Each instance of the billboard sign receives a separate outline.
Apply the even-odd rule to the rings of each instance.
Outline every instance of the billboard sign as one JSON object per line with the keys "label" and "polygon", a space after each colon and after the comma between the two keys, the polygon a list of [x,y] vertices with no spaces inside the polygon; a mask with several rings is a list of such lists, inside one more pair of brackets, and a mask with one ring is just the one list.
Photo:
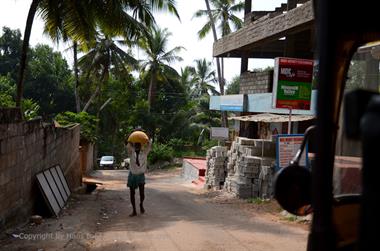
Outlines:
{"label": "billboard sign", "polygon": [[[304,136],[303,134],[281,134],[277,136],[276,157],[276,164],[277,168],[283,168],[289,165],[290,162],[294,157],[301,146]],[[309,166],[307,165],[308,157],[308,145],[306,144],[305,148],[302,154],[299,164],[303,166]]]}
{"label": "billboard sign", "polygon": [[303,110],[310,110],[311,104],[312,85],[313,73],[313,66],[314,62],[313,60],[292,58],[279,57],[275,59],[273,91],[273,108],[289,108]]}

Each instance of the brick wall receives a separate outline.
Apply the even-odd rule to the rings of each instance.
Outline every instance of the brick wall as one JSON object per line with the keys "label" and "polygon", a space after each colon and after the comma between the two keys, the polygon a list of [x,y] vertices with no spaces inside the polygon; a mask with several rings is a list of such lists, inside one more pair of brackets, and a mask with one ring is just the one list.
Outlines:
{"label": "brick wall", "polygon": [[273,71],[264,71],[262,72],[244,72],[240,77],[240,89],[239,93],[242,94],[246,94],[263,93],[272,92],[273,80]]}
{"label": "brick wall", "polygon": [[81,175],[79,149],[80,129],[79,125],[69,129],[61,128],[56,128],[52,125],[43,124],[41,120],[36,120],[27,122],[13,121],[5,121],[3,119],[0,123],[0,229],[10,226],[14,224],[24,222],[34,211],[39,192],[35,176],[38,172],[60,163],[71,190],[81,185]]}

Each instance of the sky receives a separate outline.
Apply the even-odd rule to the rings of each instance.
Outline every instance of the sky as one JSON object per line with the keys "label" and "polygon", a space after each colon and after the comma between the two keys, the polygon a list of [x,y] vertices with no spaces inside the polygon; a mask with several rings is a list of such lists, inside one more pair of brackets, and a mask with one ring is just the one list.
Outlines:
{"label": "sky", "polygon": [[[172,34],[169,38],[169,44],[168,49],[172,49],[176,46],[181,46],[185,48],[180,54],[184,61],[172,65],[178,72],[182,68],[188,65],[195,65],[194,60],[204,58],[209,61],[214,61],[212,55],[213,38],[211,33],[205,38],[199,41],[197,33],[205,23],[207,19],[193,18],[194,13],[200,9],[206,9],[205,0],[177,0],[177,7],[181,20],[180,22],[174,15],[159,13],[155,13],[157,23],[162,28],[167,28]],[[1,0],[0,9],[0,27],[7,26],[13,29],[19,29],[23,35],[25,26],[27,15],[31,0]],[[48,44],[56,50],[60,50],[71,66],[72,58],[71,51],[68,49],[70,45],[61,43],[57,45],[50,40],[47,36],[43,34],[43,25],[41,19],[37,16],[34,20],[30,41],[31,46],[41,43]],[[225,77],[228,83],[236,76],[240,75],[240,59],[233,58],[229,58],[225,60]],[[273,10],[287,0],[252,0],[252,10]],[[264,68],[268,66],[273,66],[274,63],[272,59],[255,59],[249,61],[248,69],[259,68]],[[143,54],[137,50],[135,57],[142,58]],[[238,16],[243,17],[243,12]]]}

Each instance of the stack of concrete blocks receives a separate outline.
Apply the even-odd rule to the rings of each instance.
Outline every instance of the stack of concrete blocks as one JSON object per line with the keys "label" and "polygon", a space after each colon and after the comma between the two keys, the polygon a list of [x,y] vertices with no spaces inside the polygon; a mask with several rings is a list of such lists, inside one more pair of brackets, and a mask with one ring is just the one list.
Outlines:
{"label": "stack of concrete blocks", "polygon": [[232,144],[230,149],[227,153],[228,158],[227,167],[227,175],[224,187],[225,190],[234,194],[241,198],[247,198],[256,197],[267,198],[271,197],[272,191],[272,181],[275,158],[275,143],[269,140],[242,138],[244,137],[238,137]]}
{"label": "stack of concrete blocks", "polygon": [[215,146],[208,150],[207,149],[206,163],[207,161],[206,179],[205,186],[208,188],[215,188],[220,189],[222,184],[224,184],[226,171],[227,153],[227,148],[225,147],[219,146]]}

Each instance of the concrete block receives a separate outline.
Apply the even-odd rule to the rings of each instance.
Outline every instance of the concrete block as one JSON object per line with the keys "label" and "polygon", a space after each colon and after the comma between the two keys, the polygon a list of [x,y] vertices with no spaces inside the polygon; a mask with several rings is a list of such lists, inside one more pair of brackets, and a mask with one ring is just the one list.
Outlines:
{"label": "concrete block", "polygon": [[247,145],[251,146],[255,145],[255,140],[253,139],[251,139],[243,137],[238,137],[238,144],[243,145]]}

